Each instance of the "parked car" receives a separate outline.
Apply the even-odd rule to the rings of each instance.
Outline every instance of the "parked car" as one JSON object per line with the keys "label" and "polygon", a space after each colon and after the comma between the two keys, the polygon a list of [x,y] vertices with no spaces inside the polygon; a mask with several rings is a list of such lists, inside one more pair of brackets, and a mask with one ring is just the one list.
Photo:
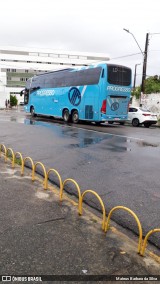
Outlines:
{"label": "parked car", "polygon": [[152,124],[156,124],[157,122],[157,115],[142,107],[129,107],[128,118],[127,122],[131,122],[134,127],[138,127],[138,126],[143,124],[145,127],[149,128]]}

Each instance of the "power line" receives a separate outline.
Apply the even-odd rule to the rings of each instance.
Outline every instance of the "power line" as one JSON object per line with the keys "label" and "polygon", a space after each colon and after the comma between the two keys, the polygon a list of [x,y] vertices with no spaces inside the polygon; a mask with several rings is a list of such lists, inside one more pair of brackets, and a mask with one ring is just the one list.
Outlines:
{"label": "power line", "polygon": [[128,57],[129,57],[141,54],[140,52],[138,53],[136,53],[122,56],[118,57],[112,58],[110,60],[123,58]]}

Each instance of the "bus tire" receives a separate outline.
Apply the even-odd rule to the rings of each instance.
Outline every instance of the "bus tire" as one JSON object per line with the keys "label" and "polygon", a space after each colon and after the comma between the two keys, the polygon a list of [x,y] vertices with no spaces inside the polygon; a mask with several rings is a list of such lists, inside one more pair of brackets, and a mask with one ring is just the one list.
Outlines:
{"label": "bus tire", "polygon": [[70,116],[68,108],[67,110],[66,108],[63,112],[63,118],[64,122],[69,122],[70,120]]}
{"label": "bus tire", "polygon": [[31,108],[30,112],[32,117],[35,117],[36,116],[34,107],[31,107]]}
{"label": "bus tire", "polygon": [[72,122],[76,124],[79,122],[79,118],[78,111],[76,110],[72,112]]}

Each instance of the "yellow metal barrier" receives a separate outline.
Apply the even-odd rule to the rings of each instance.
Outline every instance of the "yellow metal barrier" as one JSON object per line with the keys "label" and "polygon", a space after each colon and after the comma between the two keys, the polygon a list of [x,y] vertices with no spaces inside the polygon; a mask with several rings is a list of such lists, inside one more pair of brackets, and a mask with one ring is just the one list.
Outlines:
{"label": "yellow metal barrier", "polygon": [[145,237],[142,247],[140,255],[141,254],[143,256],[144,256],[145,248],[146,250],[147,241],[150,235],[157,232],[160,232],[160,229],[154,229],[150,231],[149,231]]}
{"label": "yellow metal barrier", "polygon": [[38,162],[37,162],[34,167],[33,174],[33,179],[32,179],[34,182],[35,178],[35,173],[37,165],[40,165],[42,167],[44,174],[44,189],[47,189],[47,175],[45,167],[43,164],[44,163]]}
{"label": "yellow metal barrier", "polygon": [[54,169],[50,169],[47,173],[45,167],[41,162],[37,162],[34,166],[34,164],[33,160],[29,157],[27,157],[23,159],[22,154],[19,152],[14,153],[12,149],[10,148],[7,149],[5,145],[4,144],[0,144],[0,158],[1,156],[1,152],[4,152],[5,161],[6,163],[8,157],[8,153],[10,152],[12,156],[12,166],[14,169],[15,163],[15,158],[20,155],[21,165],[21,175],[25,174],[24,173],[24,169],[25,163],[28,159],[30,161],[32,168],[32,181],[36,180],[35,179],[35,174],[36,168],[39,164],[42,168],[44,173],[44,189],[48,189],[48,183],[49,173],[54,172],[57,176],[59,180],[60,186],[60,201],[62,201],[64,187],[67,182],[71,182],[76,186],[78,193],[79,200],[78,205],[78,209],[79,215],[82,215],[82,205],[83,199],[86,193],[91,193],[97,197],[102,207],[103,215],[102,228],[106,233],[109,227],[109,222],[112,214],[114,210],[120,209],[124,210],[130,213],[135,219],[137,223],[139,231],[138,252],[139,253],[143,256],[144,256],[145,248],[146,250],[147,241],[151,234],[158,232],[160,232],[160,228],[157,228],[152,230],[148,232],[144,239],[143,244],[142,243],[142,227],[140,222],[137,216],[133,211],[126,207],[122,206],[117,206],[111,209],[108,216],[107,221],[106,220],[106,212],[104,204],[101,198],[96,192],[92,190],[88,190],[84,191],[82,195],[81,194],[80,188],[76,181],[72,179],[68,178],[63,183],[60,174]]}
{"label": "yellow metal barrier", "polygon": [[5,145],[4,144],[0,144],[0,158],[1,156],[2,148],[4,151],[4,157],[6,157],[6,154],[7,150]]}
{"label": "yellow metal barrier", "polygon": [[135,219],[137,223],[139,231],[139,236],[138,249],[138,253],[140,253],[142,241],[142,227],[140,222],[137,216],[133,211],[126,207],[122,206],[117,206],[113,208],[109,213],[106,224],[105,228],[105,232],[107,232],[109,226],[109,222],[112,214],[113,212],[114,211],[118,209],[121,209],[126,211],[130,213]]}
{"label": "yellow metal barrier", "polygon": [[32,169],[32,181],[34,181],[34,165],[33,161],[30,157],[26,157],[25,159],[24,157],[24,163],[22,165],[22,169],[21,174],[24,175],[24,169],[25,163],[28,159],[31,163]]}
{"label": "yellow metal barrier", "polygon": [[49,169],[49,171],[47,173],[47,179],[46,184],[46,188],[48,188],[48,180],[50,172],[54,172],[58,177],[60,185],[60,192],[61,194],[63,185],[61,177],[59,173],[57,173],[59,172],[54,169]]}
{"label": "yellow metal barrier", "polygon": [[77,189],[78,193],[79,200],[78,205],[78,211],[80,215],[80,208],[81,194],[80,188],[78,184],[75,180],[69,178],[65,180],[62,185],[62,189],[60,191],[60,201],[62,201],[63,191],[64,187],[67,182],[71,182],[74,183]]}
{"label": "yellow metal barrier", "polygon": [[23,175],[24,163],[24,161],[21,153],[20,152],[16,152],[15,155],[15,160],[17,156],[20,156],[21,162],[21,177]]}
{"label": "yellow metal barrier", "polygon": [[5,163],[7,160],[8,156],[7,156],[9,152],[12,154],[12,168],[14,168],[15,162],[15,155],[12,149],[10,148],[8,148],[6,152],[5,159]]}
{"label": "yellow metal barrier", "polygon": [[88,190],[84,191],[81,197],[80,203],[80,207],[79,214],[82,215],[82,204],[84,196],[86,193],[91,193],[97,197],[102,207],[103,215],[102,230],[105,230],[106,212],[105,207],[103,202],[101,198],[95,191],[91,190]]}

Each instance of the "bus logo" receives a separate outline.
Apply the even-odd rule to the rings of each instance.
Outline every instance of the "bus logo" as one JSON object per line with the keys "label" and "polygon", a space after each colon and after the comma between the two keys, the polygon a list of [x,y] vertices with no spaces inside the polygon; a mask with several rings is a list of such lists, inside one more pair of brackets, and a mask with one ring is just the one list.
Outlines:
{"label": "bus logo", "polygon": [[81,94],[78,88],[74,87],[72,87],[69,91],[68,95],[70,103],[75,106],[78,106],[80,104],[81,100]]}
{"label": "bus logo", "polygon": [[111,110],[114,111],[116,111],[119,107],[119,103],[118,102],[114,102],[111,106]]}

